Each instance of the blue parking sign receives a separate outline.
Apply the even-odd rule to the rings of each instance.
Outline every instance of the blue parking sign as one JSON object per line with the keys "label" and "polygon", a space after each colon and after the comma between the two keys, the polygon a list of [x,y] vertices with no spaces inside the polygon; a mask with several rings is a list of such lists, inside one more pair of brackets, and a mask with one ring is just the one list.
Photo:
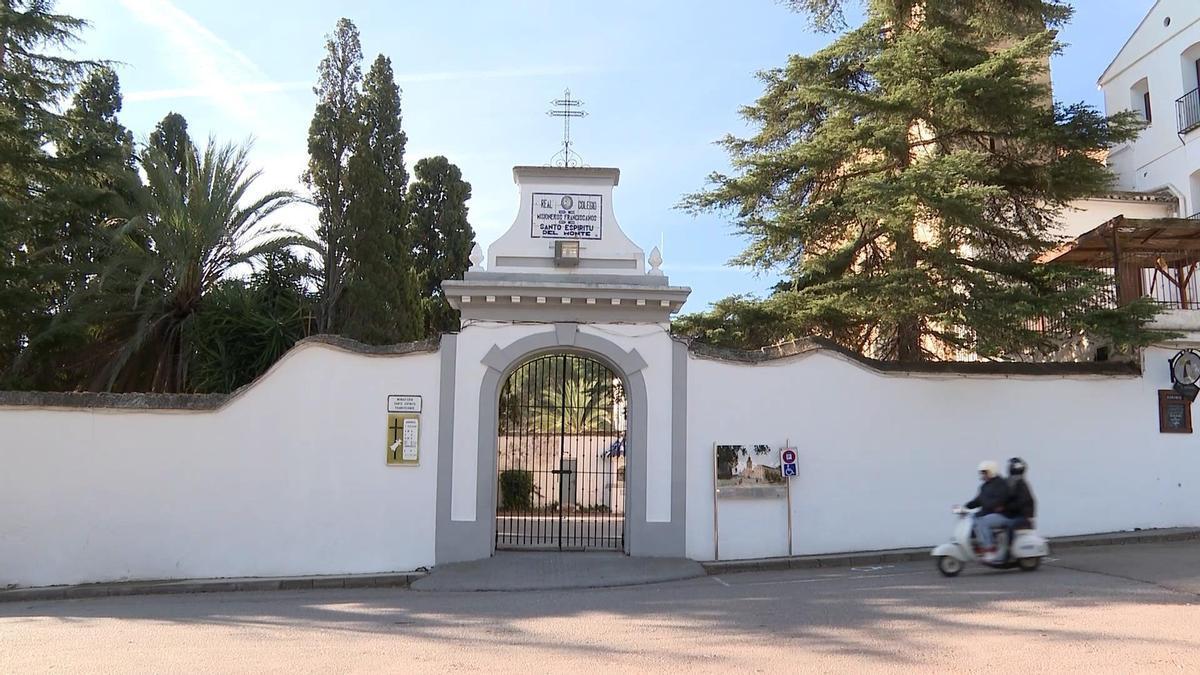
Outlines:
{"label": "blue parking sign", "polygon": [[794,477],[798,475],[797,464],[798,458],[796,448],[792,447],[783,447],[780,452],[782,475],[786,477]]}

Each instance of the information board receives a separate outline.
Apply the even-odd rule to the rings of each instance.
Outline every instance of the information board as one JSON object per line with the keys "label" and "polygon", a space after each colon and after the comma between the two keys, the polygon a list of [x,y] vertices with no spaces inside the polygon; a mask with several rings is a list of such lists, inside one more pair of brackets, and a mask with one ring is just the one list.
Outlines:
{"label": "information board", "polygon": [[757,498],[782,496],[786,484],[781,468],[779,450],[767,444],[747,445],[721,444],[714,444],[715,492],[718,498]]}
{"label": "information board", "polygon": [[1192,426],[1190,410],[1191,402],[1184,396],[1173,390],[1159,390],[1158,394],[1160,429],[1160,433],[1192,433]]}

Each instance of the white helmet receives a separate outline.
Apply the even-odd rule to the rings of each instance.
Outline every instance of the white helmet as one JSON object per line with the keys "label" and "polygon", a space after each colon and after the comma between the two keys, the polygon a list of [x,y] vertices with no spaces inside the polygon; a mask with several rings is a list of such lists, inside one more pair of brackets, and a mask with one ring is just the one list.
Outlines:
{"label": "white helmet", "polygon": [[982,473],[986,473],[989,477],[994,477],[999,475],[999,466],[996,461],[986,460],[979,464],[978,471]]}

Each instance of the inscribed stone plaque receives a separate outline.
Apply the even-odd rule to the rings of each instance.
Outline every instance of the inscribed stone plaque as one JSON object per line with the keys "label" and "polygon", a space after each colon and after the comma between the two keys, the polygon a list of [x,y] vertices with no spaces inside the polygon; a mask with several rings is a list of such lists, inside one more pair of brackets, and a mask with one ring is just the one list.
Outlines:
{"label": "inscribed stone plaque", "polygon": [[531,238],[543,238],[597,240],[602,239],[602,195],[596,194],[533,192],[532,196],[531,221]]}

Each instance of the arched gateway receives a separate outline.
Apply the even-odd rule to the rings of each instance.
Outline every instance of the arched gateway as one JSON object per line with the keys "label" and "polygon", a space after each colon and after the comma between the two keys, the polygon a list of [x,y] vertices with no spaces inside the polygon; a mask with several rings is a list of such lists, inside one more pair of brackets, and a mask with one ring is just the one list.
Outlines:
{"label": "arched gateway", "polygon": [[601,361],[578,353],[560,352],[532,357],[509,375],[500,393],[497,441],[496,549],[625,550],[627,401],[624,384],[617,374]]}
{"label": "arched gateway", "polygon": [[516,167],[513,175],[520,188],[520,205],[514,223],[486,252],[475,250],[466,278],[442,283],[448,301],[461,313],[462,331],[443,338],[443,379],[455,382],[454,390],[444,389],[439,406],[452,429],[439,435],[437,562],[478,559],[502,549],[611,550],[636,555],[683,556],[685,537],[686,351],[669,336],[670,315],[684,304],[690,289],[668,285],[657,249],[648,256],[621,231],[611,205],[620,172],[609,168]]}

